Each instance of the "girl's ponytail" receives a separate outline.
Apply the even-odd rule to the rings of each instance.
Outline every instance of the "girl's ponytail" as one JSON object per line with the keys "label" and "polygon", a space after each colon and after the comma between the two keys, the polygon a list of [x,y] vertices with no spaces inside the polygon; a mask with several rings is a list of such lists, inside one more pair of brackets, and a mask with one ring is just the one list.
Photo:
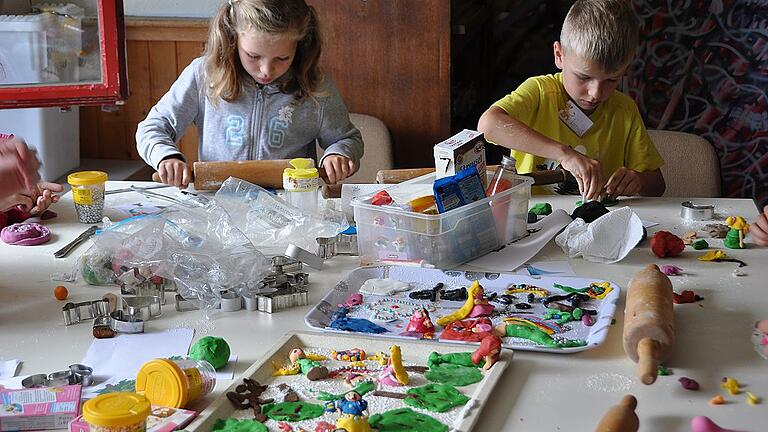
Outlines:
{"label": "girl's ponytail", "polygon": [[207,43],[204,54],[206,91],[207,96],[214,106],[218,105],[219,99],[230,101],[237,99],[241,93],[241,85],[239,81],[239,75],[242,68],[237,51],[237,37],[236,26],[234,22],[235,16],[234,8],[238,7],[240,1],[230,0],[221,6],[211,21]]}
{"label": "girl's ponytail", "polygon": [[323,80],[323,76],[319,66],[319,61],[322,50],[322,36],[319,21],[316,12],[313,6],[307,6],[307,11],[303,21],[303,36],[298,42],[296,56],[293,64],[294,72],[295,82],[287,82],[284,91],[287,93],[294,93],[299,99],[309,96],[318,96],[321,90],[320,85]]}

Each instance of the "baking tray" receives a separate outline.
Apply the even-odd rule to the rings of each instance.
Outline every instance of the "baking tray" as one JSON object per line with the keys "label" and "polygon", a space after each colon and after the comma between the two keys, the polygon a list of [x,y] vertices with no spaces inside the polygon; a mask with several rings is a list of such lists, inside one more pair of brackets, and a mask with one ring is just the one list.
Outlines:
{"label": "baking tray", "polygon": [[[455,289],[463,286],[468,288],[474,280],[478,280],[488,295],[495,292],[501,295],[509,284],[528,284],[547,289],[550,295],[566,293],[553,287],[555,283],[581,289],[593,282],[609,282],[613,289],[601,300],[591,300],[585,307],[597,311],[594,326],[588,327],[578,322],[567,323],[557,335],[567,339],[582,339],[586,341],[586,346],[565,348],[552,348],[536,344],[529,340],[517,338],[504,338],[503,347],[514,349],[559,353],[573,353],[595,348],[605,340],[613,319],[621,287],[614,283],[597,278],[540,276],[530,276],[502,273],[434,269],[411,266],[381,265],[358,267],[349,273],[305,316],[305,323],[311,328],[327,332],[350,333],[328,327],[338,306],[344,303],[351,294],[358,292],[365,281],[372,278],[390,278],[409,283],[412,291],[431,288],[441,281],[447,289]],[[379,334],[359,333],[374,337],[405,339],[417,339],[410,336],[400,336],[409,322],[407,318],[392,322],[384,322],[371,319],[371,312],[368,308],[357,306],[348,316],[352,318],[366,318],[391,331]],[[433,305],[436,311],[429,311],[434,324],[439,317],[449,314],[462,306],[465,302],[440,300],[434,303],[427,300],[411,300],[408,296],[409,291],[395,294],[387,297],[423,305]],[[524,313],[516,313],[508,315],[520,317],[533,315],[541,317],[546,310],[540,302]],[[387,302],[381,296],[363,295],[364,304]],[[441,344],[467,344],[471,342],[440,340]],[[501,323],[501,318],[496,317],[491,319],[494,326]],[[497,309],[504,306],[493,302]],[[434,338],[440,338],[439,329]],[[511,305],[507,310],[516,311]]]}
{"label": "baking tray", "polygon": [[[226,396],[226,392],[233,391],[246,376],[270,387],[261,397],[275,397],[277,403],[279,392],[274,388],[281,383],[286,383],[299,393],[301,400],[323,405],[324,402],[309,397],[306,388],[318,386],[323,390],[341,393],[349,390],[340,379],[328,379],[321,381],[310,382],[302,375],[273,377],[273,361],[282,365],[287,364],[289,351],[302,347],[305,351],[330,356],[330,351],[354,348],[361,348],[367,353],[388,352],[393,341],[363,336],[309,332],[292,332],[287,334],[257,362],[252,365],[189,425],[184,429],[191,432],[209,432],[217,420],[230,417],[253,419],[252,409],[236,411]],[[492,392],[513,357],[513,350],[502,350],[500,359],[489,371],[482,371],[483,379],[478,383],[456,388],[471,399],[463,406],[455,407],[444,413],[435,413],[411,407],[415,411],[429,415],[445,424],[452,431],[467,432],[472,430]],[[467,351],[467,347],[453,346],[431,342],[402,340],[395,343],[401,347],[404,366],[426,365],[426,360],[430,353],[436,351],[442,354]],[[369,404],[368,409],[371,415],[406,406],[401,401],[370,395],[363,396]],[[338,414],[326,413],[321,418],[289,423],[295,431],[300,427],[309,431],[315,430],[314,425],[321,420],[334,424]],[[410,380],[409,386],[399,387],[384,387],[385,390],[405,393],[407,389],[429,383],[421,373],[409,372]],[[333,360],[321,362],[330,370],[349,363]],[[272,431],[278,431],[276,420],[269,420],[264,424]]]}

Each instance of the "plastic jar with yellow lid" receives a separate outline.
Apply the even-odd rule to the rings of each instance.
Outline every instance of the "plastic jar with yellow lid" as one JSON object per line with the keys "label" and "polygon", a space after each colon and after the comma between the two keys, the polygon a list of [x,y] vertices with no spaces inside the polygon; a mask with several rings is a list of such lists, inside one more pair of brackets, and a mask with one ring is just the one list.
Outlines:
{"label": "plastic jar with yellow lid", "polygon": [[165,359],[154,359],[144,364],[138,372],[135,386],[136,392],[144,395],[154,405],[177,408],[185,408],[190,403],[208,394],[214,389],[216,382],[216,372],[212,365],[205,360],[181,359],[177,360]]}
{"label": "plastic jar with yellow lid", "polygon": [[73,198],[79,222],[84,223],[97,223],[102,220],[103,214],[105,191],[105,184],[108,179],[108,175],[100,171],[80,171],[68,175],[67,180],[71,186]]}
{"label": "plastic jar with yellow lid", "polygon": [[84,420],[90,425],[90,432],[144,432],[146,428],[146,421],[151,409],[149,400],[145,397],[135,393],[117,392],[101,395],[84,403],[82,411]]}
{"label": "plastic jar with yellow lid", "polygon": [[290,160],[291,168],[285,168],[283,174],[283,187],[285,191],[286,201],[306,213],[316,213],[318,204],[318,192],[320,188],[320,181],[318,169],[314,167],[314,160],[307,158],[295,158]]}

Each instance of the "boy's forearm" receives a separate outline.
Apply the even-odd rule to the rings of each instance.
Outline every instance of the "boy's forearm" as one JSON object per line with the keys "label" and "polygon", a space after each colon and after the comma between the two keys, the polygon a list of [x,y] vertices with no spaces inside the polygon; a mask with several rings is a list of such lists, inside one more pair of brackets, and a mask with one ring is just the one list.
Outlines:
{"label": "boy's forearm", "polygon": [[641,180],[641,186],[640,195],[645,196],[662,196],[666,188],[664,179],[660,169],[653,170],[655,171],[641,172],[638,173]]}
{"label": "boy's forearm", "polygon": [[547,137],[529,127],[523,123],[511,117],[501,108],[492,105],[481,117],[478,124],[478,131],[483,132],[486,140],[498,145],[542,157],[555,160],[562,160],[570,148]]}

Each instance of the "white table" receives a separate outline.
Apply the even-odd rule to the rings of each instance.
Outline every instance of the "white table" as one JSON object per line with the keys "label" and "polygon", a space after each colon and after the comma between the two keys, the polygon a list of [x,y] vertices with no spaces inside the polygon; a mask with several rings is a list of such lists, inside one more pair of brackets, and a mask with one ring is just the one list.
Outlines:
{"label": "white table", "polygon": [[[602,347],[569,355],[516,352],[514,360],[484,411],[476,431],[592,431],[607,408],[629,393],[636,395],[642,431],[689,431],[692,416],[706,415],[725,427],[750,431],[765,430],[768,420],[768,405],[748,406],[743,395],[725,397],[732,403],[720,406],[708,405],[709,398],[722,393],[718,383],[723,376],[736,377],[750,392],[768,399],[768,363],[754,352],[749,337],[755,320],[768,317],[768,248],[751,247],[740,251],[727,250],[728,254],[748,262],[743,278],[730,275],[735,263],[702,263],[695,259],[700,253],[687,249],[681,257],[661,260],[652,255],[647,242],[618,264],[600,265],[577,259],[569,261],[577,275],[609,279],[625,288],[633,273],[649,263],[674,264],[685,269],[685,275],[672,278],[675,290],[692,289],[705,297],[704,303],[675,306],[678,345],[666,365],[675,371],[673,376],[659,378],[653,386],[642,385],[635,376],[635,364],[626,358],[621,345],[624,293],[617,309],[616,323]],[[21,375],[54,371],[81,360],[92,340],[90,322],[64,327],[61,311],[63,303],[53,299],[51,273],[72,270],[78,256],[91,244],[83,244],[66,259],[55,259],[52,254],[88,226],[77,223],[70,193],[53,208],[60,216],[47,222],[55,237],[47,244],[34,247],[0,246],[0,359],[22,359]],[[288,330],[307,330],[302,319],[311,306],[271,314],[245,311],[215,315],[213,320],[205,323],[198,312],[177,313],[169,302],[161,319],[148,322],[147,329],[195,327],[195,340],[207,334],[225,337],[238,357],[237,377]],[[681,235],[694,226],[679,219],[681,198],[645,198],[624,201],[645,220],[661,223],[649,232],[665,229]],[[354,257],[333,257],[322,272],[311,271],[310,304],[316,303],[345,273],[358,265]],[[758,211],[751,200],[711,199],[719,215],[742,215],[753,221]],[[81,281],[68,285],[72,302],[99,299],[106,292],[120,293],[116,287],[93,287]],[[540,261],[565,259],[561,250],[551,241],[534,259]],[[532,201],[547,201],[570,212],[577,197],[537,197]],[[694,377],[703,387],[698,393],[684,390],[676,380],[682,376]],[[142,200],[138,194],[108,195],[107,205]],[[227,381],[217,383],[216,392],[193,407],[201,409],[231,383]],[[107,188],[122,188],[137,182],[111,182]],[[116,216],[116,212],[107,209],[106,216]]]}

